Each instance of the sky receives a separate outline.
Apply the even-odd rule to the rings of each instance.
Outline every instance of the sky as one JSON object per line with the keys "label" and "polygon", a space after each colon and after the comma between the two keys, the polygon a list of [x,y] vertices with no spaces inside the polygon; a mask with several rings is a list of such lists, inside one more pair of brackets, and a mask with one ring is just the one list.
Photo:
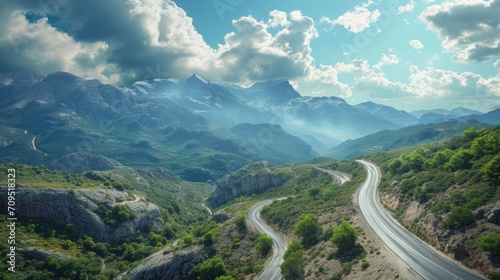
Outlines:
{"label": "sky", "polygon": [[195,73],[212,81],[248,87],[254,83],[274,79],[287,79],[302,96],[338,96],[353,104],[370,101],[409,111],[424,109],[464,107],[486,112],[500,107],[500,0],[365,0],[338,1],[218,0],[199,1],[189,0],[72,0],[20,0],[16,1],[0,0],[0,72],[21,71],[41,75],[61,71],[119,86],[132,85],[135,81],[157,78],[185,78]]}

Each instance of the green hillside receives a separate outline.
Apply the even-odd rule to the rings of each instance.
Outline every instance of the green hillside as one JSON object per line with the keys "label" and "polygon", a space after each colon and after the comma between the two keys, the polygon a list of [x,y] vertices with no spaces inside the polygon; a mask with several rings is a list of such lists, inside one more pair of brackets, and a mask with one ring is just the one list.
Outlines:
{"label": "green hillside", "polygon": [[437,248],[446,252],[468,266],[486,274],[499,269],[498,252],[500,241],[497,234],[500,230],[500,222],[495,213],[500,196],[500,126],[488,129],[480,129],[468,128],[462,135],[443,142],[377,154],[369,157],[381,167],[383,175],[381,185],[381,201],[396,217],[400,222],[417,235]]}

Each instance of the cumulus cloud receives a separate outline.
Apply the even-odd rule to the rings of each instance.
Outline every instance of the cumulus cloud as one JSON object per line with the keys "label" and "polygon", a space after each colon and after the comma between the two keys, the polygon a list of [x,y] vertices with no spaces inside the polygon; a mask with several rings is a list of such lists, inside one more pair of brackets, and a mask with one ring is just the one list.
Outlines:
{"label": "cumulus cloud", "polygon": [[499,105],[500,89],[500,74],[494,77],[486,78],[471,72],[457,73],[457,72],[429,67],[422,69],[414,65],[410,65],[410,75],[407,83],[396,81],[392,81],[387,77],[382,69],[384,65],[395,65],[399,63],[398,57],[393,54],[389,55],[383,54],[379,62],[371,66],[366,58],[360,57],[355,59],[349,63],[337,63],[334,68],[339,73],[353,74],[354,84],[351,89],[352,95],[363,94],[372,98],[379,98],[396,100],[402,98],[406,100],[413,100],[416,102],[429,102],[429,100],[439,100],[439,102],[445,102],[452,107],[462,106],[472,108],[481,108],[485,103]]}
{"label": "cumulus cloud", "polygon": [[413,48],[418,50],[423,48],[425,46],[418,40],[417,39],[409,41],[410,46]]}
{"label": "cumulus cloud", "polygon": [[352,73],[355,82],[352,88],[353,94],[358,93],[362,93],[371,97],[384,98],[394,98],[412,96],[415,94],[410,87],[403,83],[390,81],[386,76],[382,69],[382,66],[387,65],[398,64],[399,60],[397,56],[393,54],[389,55],[383,54],[383,55],[380,61],[374,65],[370,65],[367,59],[363,57],[359,57],[355,59],[350,63],[337,63],[334,68],[340,73]]}
{"label": "cumulus cloud", "polygon": [[486,103],[494,107],[500,105],[500,75],[488,78],[484,78],[477,74],[469,72],[457,73],[457,72],[427,67],[423,70],[416,66],[411,66],[410,71],[409,84],[421,98],[432,98],[438,100],[442,100],[452,104],[453,107],[461,106],[471,108],[482,108]]}
{"label": "cumulus cloud", "polygon": [[422,12],[421,17],[430,29],[437,33],[442,42],[443,47],[448,50],[456,52],[455,59],[463,62],[478,61],[482,61],[495,58],[500,55],[500,19],[498,16],[500,13],[500,0],[459,0],[444,2],[438,5],[434,5],[427,8]]}
{"label": "cumulus cloud", "polygon": [[410,12],[414,10],[415,4],[414,0],[411,0],[410,2],[405,5],[400,6],[398,9],[398,13],[401,14],[406,12]]}
{"label": "cumulus cloud", "polygon": [[323,17],[320,21],[322,23],[327,23],[333,26],[337,25],[341,25],[350,32],[355,33],[361,32],[367,28],[373,23],[377,21],[381,14],[377,8],[371,11],[367,8],[374,2],[370,1],[366,3],[364,3],[360,6],[357,5],[352,11],[349,11],[338,17],[337,19],[333,20],[327,17]]}
{"label": "cumulus cloud", "polygon": [[119,0],[100,1],[96,0],[62,1],[47,7],[32,1],[7,1],[0,12],[0,45],[1,71],[24,71],[44,75],[57,71],[67,71],[86,78],[97,78],[105,82],[124,85],[140,80],[155,78],[184,77],[197,73],[213,81],[228,82],[249,86],[255,82],[278,78],[304,82],[303,88],[311,89],[325,87],[324,93],[348,96],[350,92],[347,86],[338,82],[336,72],[329,66],[316,66],[311,53],[311,41],[318,36],[313,20],[298,11],[287,13],[276,10],[269,12],[269,20],[259,21],[249,15],[232,21],[235,31],[224,36],[224,42],[215,48],[211,48],[196,30],[190,17],[171,0],[131,0],[126,2]]}
{"label": "cumulus cloud", "polygon": [[[48,6],[43,6],[42,2],[22,1],[4,6],[3,15],[12,15],[4,19],[0,27],[0,53],[8,57],[10,52],[8,41],[18,42],[20,50],[10,59],[2,60],[4,69],[27,71],[44,75],[59,70],[68,71],[84,77],[98,78],[106,82],[126,84],[139,79],[173,75],[184,76],[206,67],[206,63],[211,60],[212,51],[192,25],[192,19],[172,1],[154,0],[145,1],[133,0],[125,2],[118,0],[102,1],[91,0],[87,1],[60,1]],[[30,22],[25,15],[36,13],[40,16],[36,22]],[[50,18],[58,18],[58,21],[51,22]]]}

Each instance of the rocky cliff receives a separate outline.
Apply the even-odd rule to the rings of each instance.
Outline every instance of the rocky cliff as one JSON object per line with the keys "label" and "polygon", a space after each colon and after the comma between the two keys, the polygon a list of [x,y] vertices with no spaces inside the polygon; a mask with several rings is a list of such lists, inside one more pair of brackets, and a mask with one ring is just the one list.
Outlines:
{"label": "rocky cliff", "polygon": [[222,205],[231,200],[241,196],[261,193],[268,189],[283,185],[293,177],[291,175],[278,172],[269,168],[268,162],[258,162],[246,166],[229,175],[226,176],[217,181],[217,185],[215,190],[208,199],[209,204],[213,207],[216,207]]}
{"label": "rocky cliff", "polygon": [[199,256],[200,252],[200,247],[194,247],[177,253],[169,252],[170,248],[162,250],[148,257],[144,260],[135,268],[131,271],[129,279],[132,280],[144,280],[167,279],[172,280],[189,279],[188,272],[195,266],[200,263],[203,259]]}
{"label": "rocky cliff", "polygon": [[[70,224],[78,231],[91,237],[97,241],[112,241],[138,233],[145,227],[149,227],[155,229],[161,227],[162,223],[160,209],[154,204],[141,201],[139,197],[132,198],[126,193],[113,190],[97,189],[62,189],[48,188],[18,187],[16,191],[16,213],[18,214],[51,219]],[[103,205],[108,208],[119,205],[126,206],[135,214],[135,218],[123,222],[117,225],[113,228],[106,224],[100,205]],[[6,211],[7,195],[7,186],[0,186],[0,207],[1,211]]]}

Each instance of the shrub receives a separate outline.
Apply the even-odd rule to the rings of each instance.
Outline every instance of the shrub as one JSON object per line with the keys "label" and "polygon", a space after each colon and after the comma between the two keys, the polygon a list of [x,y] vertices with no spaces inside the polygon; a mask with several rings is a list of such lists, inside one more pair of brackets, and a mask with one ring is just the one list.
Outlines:
{"label": "shrub", "polygon": [[246,223],[246,216],[245,214],[241,214],[237,216],[234,219],[236,225],[241,228],[245,228],[246,226],[245,221]]}
{"label": "shrub", "polygon": [[304,216],[304,218],[300,221],[299,221],[295,228],[295,234],[299,235],[302,239],[304,244],[310,245],[316,242],[317,241],[318,229],[319,231],[318,221],[317,217],[311,214],[308,214]]}
{"label": "shrub", "polygon": [[263,256],[266,256],[272,248],[273,241],[271,237],[265,234],[260,234],[258,238],[258,248]]}
{"label": "shrub", "polygon": [[354,227],[346,221],[343,221],[340,225],[334,228],[332,237],[331,242],[337,246],[340,252],[345,252],[351,248],[355,246],[356,241],[358,233]]}
{"label": "shrub", "polygon": [[476,240],[476,244],[482,249],[489,252],[493,255],[496,256],[500,256],[500,233],[496,232],[495,232],[488,234]]}
{"label": "shrub", "polygon": [[451,213],[447,215],[444,221],[444,224],[445,228],[450,229],[454,229],[470,224],[473,220],[470,210],[463,206],[458,206],[460,207],[453,207]]}

